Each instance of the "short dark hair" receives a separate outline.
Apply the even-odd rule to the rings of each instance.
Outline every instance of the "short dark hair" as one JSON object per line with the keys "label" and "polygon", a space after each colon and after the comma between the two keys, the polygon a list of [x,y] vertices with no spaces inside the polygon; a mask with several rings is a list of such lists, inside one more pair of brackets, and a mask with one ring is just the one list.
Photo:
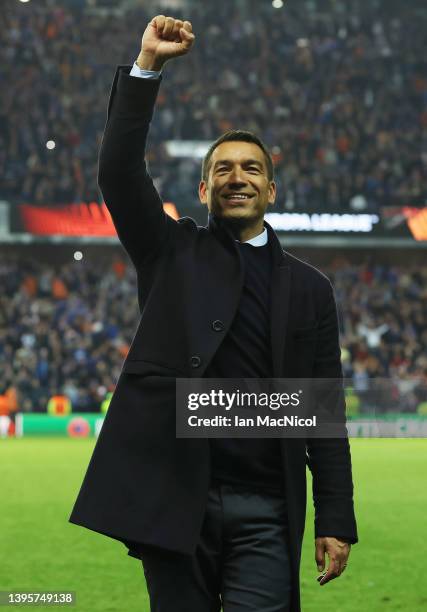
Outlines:
{"label": "short dark hair", "polygon": [[236,141],[251,142],[256,144],[262,149],[267,169],[268,181],[274,181],[274,168],[272,158],[266,146],[259,137],[252,132],[243,130],[239,130],[233,129],[234,130],[229,130],[222,134],[218,139],[213,142],[205,156],[202,163],[201,180],[207,182],[210,168],[211,156],[216,147],[223,142]]}

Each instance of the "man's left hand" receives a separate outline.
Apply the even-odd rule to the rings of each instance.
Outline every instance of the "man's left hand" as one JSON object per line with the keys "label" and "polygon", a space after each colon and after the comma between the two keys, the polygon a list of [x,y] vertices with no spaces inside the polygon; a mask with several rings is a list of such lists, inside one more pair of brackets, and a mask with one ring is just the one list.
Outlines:
{"label": "man's left hand", "polygon": [[347,562],[350,552],[351,544],[345,542],[334,537],[319,537],[315,539],[315,558],[318,570],[323,572],[325,565],[325,552],[328,553],[329,563],[327,571],[317,578],[318,581],[321,586],[325,584],[331,580],[340,576],[347,566]]}

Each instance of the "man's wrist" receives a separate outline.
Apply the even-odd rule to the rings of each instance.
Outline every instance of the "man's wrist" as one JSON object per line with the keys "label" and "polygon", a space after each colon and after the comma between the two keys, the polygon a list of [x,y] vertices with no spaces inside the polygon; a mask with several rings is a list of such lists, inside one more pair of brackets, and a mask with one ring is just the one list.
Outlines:
{"label": "man's wrist", "polygon": [[163,67],[164,63],[160,60],[150,55],[140,53],[137,59],[136,58],[136,63],[138,67],[144,70],[161,71]]}
{"label": "man's wrist", "polygon": [[328,537],[332,537],[336,539],[349,544],[353,544],[353,540],[354,541],[352,538],[337,536],[327,535],[329,536],[316,536],[316,538],[314,539]]}
{"label": "man's wrist", "polygon": [[349,544],[349,545],[352,544],[352,541],[348,538],[337,536],[332,536],[336,539],[342,542]]}

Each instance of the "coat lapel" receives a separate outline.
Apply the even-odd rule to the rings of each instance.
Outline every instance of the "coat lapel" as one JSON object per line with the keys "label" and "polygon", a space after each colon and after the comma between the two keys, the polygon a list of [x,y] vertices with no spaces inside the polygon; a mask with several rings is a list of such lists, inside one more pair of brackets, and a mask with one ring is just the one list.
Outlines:
{"label": "coat lapel", "polygon": [[273,266],[271,280],[271,339],[273,370],[273,377],[278,378],[282,377],[284,365],[283,361],[288,321],[290,292],[291,286],[290,266],[276,234],[270,225],[265,221],[263,221],[268,231],[268,236],[272,249],[272,256]]}

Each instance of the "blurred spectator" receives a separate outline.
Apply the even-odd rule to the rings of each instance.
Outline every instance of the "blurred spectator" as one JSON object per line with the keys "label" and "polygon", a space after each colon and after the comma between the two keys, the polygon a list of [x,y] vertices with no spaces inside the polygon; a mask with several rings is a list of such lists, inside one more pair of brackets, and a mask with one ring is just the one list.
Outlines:
{"label": "blurred spectator", "polygon": [[357,331],[360,336],[366,338],[367,343],[370,348],[374,348],[379,346],[381,341],[381,337],[389,328],[387,324],[383,324],[376,327],[374,323],[371,319],[367,325],[362,322],[358,324]]}

